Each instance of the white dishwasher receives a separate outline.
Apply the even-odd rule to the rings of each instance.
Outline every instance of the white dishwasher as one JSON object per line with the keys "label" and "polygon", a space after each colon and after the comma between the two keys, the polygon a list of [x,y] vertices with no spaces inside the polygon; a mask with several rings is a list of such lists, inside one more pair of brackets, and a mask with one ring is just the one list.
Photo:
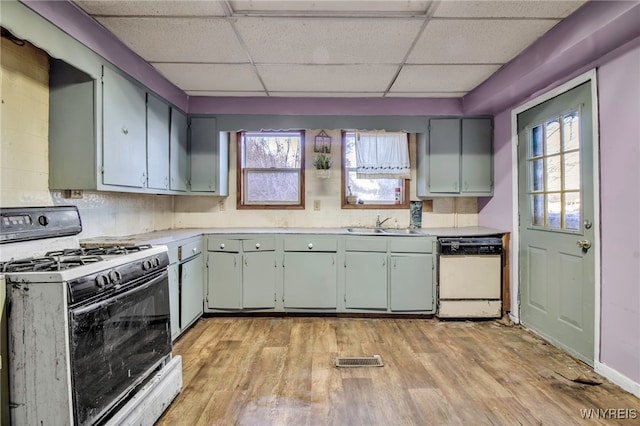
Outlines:
{"label": "white dishwasher", "polygon": [[498,237],[458,237],[454,238],[438,238],[439,275],[438,286],[438,317],[443,318],[501,318],[502,302],[501,298],[502,290],[502,240]]}

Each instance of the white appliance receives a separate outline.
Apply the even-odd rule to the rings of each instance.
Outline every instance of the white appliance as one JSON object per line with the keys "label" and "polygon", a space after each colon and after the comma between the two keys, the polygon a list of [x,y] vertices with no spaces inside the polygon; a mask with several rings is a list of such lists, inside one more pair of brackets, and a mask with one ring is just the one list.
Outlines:
{"label": "white appliance", "polygon": [[[3,261],[0,269],[5,275],[9,306],[8,324],[10,412],[12,425],[45,424],[54,419],[57,424],[73,425],[116,424],[152,425],[180,391],[182,383],[181,357],[171,357],[168,284],[168,254],[165,246],[103,247],[96,249],[80,249],[76,241],[75,246],[43,253],[36,246],[52,248],[48,237],[80,233],[82,227],[76,207],[0,209]],[[6,253],[22,253],[31,238],[38,238],[30,257],[7,259]]]}
{"label": "white appliance", "polygon": [[492,237],[459,238],[439,238],[438,243],[439,250],[438,313],[439,318],[501,318],[502,304],[501,296],[502,290],[502,242],[500,238]]}

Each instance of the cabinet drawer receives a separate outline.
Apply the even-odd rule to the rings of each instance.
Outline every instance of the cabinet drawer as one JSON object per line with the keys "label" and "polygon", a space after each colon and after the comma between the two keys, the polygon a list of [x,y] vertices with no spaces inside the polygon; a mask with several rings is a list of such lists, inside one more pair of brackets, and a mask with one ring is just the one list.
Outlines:
{"label": "cabinet drawer", "polygon": [[390,252],[413,253],[432,253],[433,249],[433,239],[429,238],[411,237],[398,237],[390,239]]}
{"label": "cabinet drawer", "polygon": [[253,239],[243,240],[242,247],[244,252],[267,251],[275,251],[275,242],[274,238],[270,237],[262,237]]}
{"label": "cabinet drawer", "polygon": [[226,239],[220,238],[210,238],[208,241],[208,251],[227,252],[239,252],[241,247],[241,241],[237,240]]}
{"label": "cabinet drawer", "polygon": [[365,237],[357,237],[353,238],[346,238],[345,245],[346,251],[373,252],[386,252],[387,248],[387,238],[383,237],[373,237],[369,238]]}
{"label": "cabinet drawer", "polygon": [[325,238],[317,236],[307,236],[305,237],[287,237],[284,241],[284,251],[295,251],[299,252],[306,251],[331,252],[337,252],[337,240],[334,238]]}
{"label": "cabinet drawer", "polygon": [[199,237],[197,240],[191,241],[179,246],[178,250],[178,254],[179,260],[184,260],[198,254],[202,252],[202,241]]}

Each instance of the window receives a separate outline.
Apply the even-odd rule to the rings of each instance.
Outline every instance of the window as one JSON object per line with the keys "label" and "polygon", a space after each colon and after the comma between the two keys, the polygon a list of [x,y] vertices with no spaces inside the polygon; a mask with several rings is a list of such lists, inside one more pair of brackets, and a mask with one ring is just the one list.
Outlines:
{"label": "window", "polygon": [[342,165],[343,169],[342,178],[342,208],[348,209],[353,208],[409,208],[409,180],[401,178],[357,178],[356,144],[356,132],[352,131],[343,132],[342,154],[343,158]]}
{"label": "window", "polygon": [[581,225],[581,195],[580,190],[581,184],[580,145],[580,117],[577,110],[548,120],[535,126],[529,130],[529,154],[528,158],[529,172],[531,177],[529,189],[533,226],[557,230],[578,231]]}
{"label": "window", "polygon": [[304,208],[304,131],[284,131],[282,132],[240,132],[238,138],[238,208]]}

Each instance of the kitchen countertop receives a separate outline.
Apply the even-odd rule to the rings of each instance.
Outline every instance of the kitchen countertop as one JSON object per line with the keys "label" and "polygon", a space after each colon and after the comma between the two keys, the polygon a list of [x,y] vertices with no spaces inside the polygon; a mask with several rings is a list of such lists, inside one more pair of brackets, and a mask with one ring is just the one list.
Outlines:
{"label": "kitchen countertop", "polygon": [[[163,245],[205,234],[303,234],[350,235],[364,235],[347,231],[348,226],[343,228],[193,228],[164,230],[132,235],[118,236],[100,236],[80,240],[81,246],[132,245],[148,244],[155,245]],[[420,228],[421,234],[425,236],[450,237],[462,237],[485,236],[502,234],[506,231],[485,227],[477,227],[451,227],[429,228]],[[383,234],[382,235],[392,236],[395,234]]]}

